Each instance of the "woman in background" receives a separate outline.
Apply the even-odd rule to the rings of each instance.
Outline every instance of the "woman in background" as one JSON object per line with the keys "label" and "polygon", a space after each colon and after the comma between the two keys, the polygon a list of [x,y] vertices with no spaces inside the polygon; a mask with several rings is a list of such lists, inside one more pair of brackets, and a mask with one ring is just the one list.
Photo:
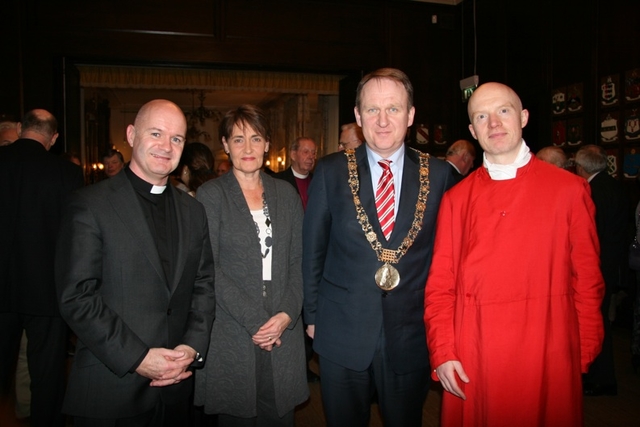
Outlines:
{"label": "woman in background", "polygon": [[197,188],[205,182],[217,176],[213,170],[214,160],[213,155],[209,147],[204,144],[197,142],[193,142],[185,145],[178,168],[179,174],[178,178],[185,186],[189,194],[195,197]]}
{"label": "woman in background", "polygon": [[270,136],[264,114],[257,107],[245,105],[228,112],[220,123],[220,134],[224,148],[232,163],[232,172],[204,184],[198,191],[197,198],[204,206],[207,214],[216,270],[215,280],[217,307],[207,359],[203,369],[196,374],[195,405],[204,407],[205,414],[218,414],[218,426],[294,426],[294,407],[308,399],[302,320],[300,316],[302,303],[301,247],[302,209],[299,197],[290,183],[272,178],[261,171],[264,155],[268,151]]}

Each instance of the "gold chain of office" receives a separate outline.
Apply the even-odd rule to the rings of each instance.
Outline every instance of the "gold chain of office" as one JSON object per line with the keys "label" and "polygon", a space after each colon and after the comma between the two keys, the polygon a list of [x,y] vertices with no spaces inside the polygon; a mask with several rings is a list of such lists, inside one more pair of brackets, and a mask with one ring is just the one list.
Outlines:
{"label": "gold chain of office", "polygon": [[359,187],[359,180],[355,155],[355,150],[349,149],[344,151],[348,161],[349,182],[356,210],[358,220],[366,237],[377,256],[378,260],[386,264],[390,263],[395,264],[401,259],[412,245],[421,229],[428,196],[430,191],[429,172],[429,154],[408,147],[406,148],[413,150],[419,155],[420,161],[420,187],[414,215],[414,219],[407,235],[396,250],[387,249],[383,248],[378,238],[369,221],[368,216],[362,204],[358,195]]}

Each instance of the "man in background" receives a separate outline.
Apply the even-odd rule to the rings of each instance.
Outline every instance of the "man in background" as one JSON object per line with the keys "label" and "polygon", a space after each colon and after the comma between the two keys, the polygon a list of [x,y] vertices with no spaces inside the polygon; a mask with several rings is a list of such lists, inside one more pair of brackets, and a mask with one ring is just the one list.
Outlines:
{"label": "man in background", "polygon": [[231,170],[231,162],[228,160],[223,160],[218,163],[216,170],[216,174],[218,178],[219,177],[225,174]]}
{"label": "man in background", "polygon": [[8,121],[0,122],[0,146],[5,146],[11,144],[19,138],[17,130],[18,124],[17,122]]}
{"label": "man in background", "polygon": [[123,169],[125,164],[123,154],[119,151],[112,148],[104,153],[102,157],[105,173],[108,178],[112,178],[117,174]]}
{"label": "man in background", "polygon": [[567,165],[567,159],[566,155],[562,149],[558,147],[552,146],[548,146],[543,148],[537,152],[536,157],[541,160],[554,165],[560,168],[564,169]]}
{"label": "man in background", "polygon": [[341,125],[341,132],[339,138],[339,144],[338,151],[342,151],[348,149],[355,149],[361,145],[364,141],[364,137],[362,132],[362,128],[355,122]]}
{"label": "man in background", "polygon": [[[292,142],[290,146],[289,153],[291,164],[289,168],[282,172],[275,174],[273,177],[284,180],[292,184],[300,196],[303,205],[303,209],[306,209],[308,198],[308,191],[313,175],[312,171],[315,165],[316,155],[316,144],[311,138],[305,137],[299,137]],[[316,382],[320,381],[319,375],[309,368],[309,363],[313,357],[313,342],[312,338],[305,334],[305,349],[307,365],[307,378],[308,382]]]}
{"label": "man in background", "polygon": [[475,160],[476,155],[474,145],[466,140],[462,139],[454,142],[447,151],[445,160],[451,165],[456,182],[458,182],[468,174]]}
{"label": "man in background", "polygon": [[605,332],[602,350],[591,366],[588,373],[584,376],[583,389],[585,395],[589,396],[612,395],[617,395],[617,383],[614,370],[613,341],[609,311],[612,296],[620,283],[620,270],[626,267],[625,251],[628,207],[628,200],[620,183],[607,173],[607,153],[603,147],[594,145],[585,145],[575,155],[576,174],[587,180],[591,189],[591,196],[595,205],[595,219],[600,249],[600,267],[605,283],[605,294],[601,308]]}
{"label": "man in background", "polygon": [[8,392],[23,329],[28,340],[27,358],[31,379],[31,426],[64,426],[64,419],[60,411],[64,392],[67,327],[58,310],[54,277],[54,257],[63,202],[71,191],[83,185],[82,171],[78,166],[49,152],[58,138],[56,118],[43,108],[27,112],[17,128],[20,138],[12,144],[0,149],[0,234],[2,241],[0,248],[0,347],[0,371],[3,394]]}
{"label": "man in background", "polygon": [[303,208],[306,209],[308,198],[308,189],[313,176],[312,172],[315,165],[316,157],[316,144],[311,138],[305,137],[298,137],[290,144],[289,154],[291,166],[284,171],[274,175],[275,178],[282,179],[292,184],[300,196],[303,204]]}

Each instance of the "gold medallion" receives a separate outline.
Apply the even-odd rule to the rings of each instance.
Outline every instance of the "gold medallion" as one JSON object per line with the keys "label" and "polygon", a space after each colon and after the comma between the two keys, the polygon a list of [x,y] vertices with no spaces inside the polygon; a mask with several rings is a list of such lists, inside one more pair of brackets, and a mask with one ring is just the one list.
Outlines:
{"label": "gold medallion", "polygon": [[397,287],[400,281],[400,277],[399,273],[395,267],[388,263],[385,263],[378,269],[375,275],[375,279],[377,286],[386,291],[392,290]]}

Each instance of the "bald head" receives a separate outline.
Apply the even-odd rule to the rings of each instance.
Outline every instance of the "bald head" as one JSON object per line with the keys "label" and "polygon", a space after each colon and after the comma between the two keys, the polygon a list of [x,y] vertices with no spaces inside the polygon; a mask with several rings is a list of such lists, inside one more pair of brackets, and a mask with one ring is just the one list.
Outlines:
{"label": "bald head", "polygon": [[463,139],[454,142],[448,150],[445,159],[456,166],[461,175],[466,176],[473,165],[476,155],[475,148],[471,142]]}
{"label": "bald head", "polygon": [[468,112],[471,123],[469,129],[474,138],[478,141],[484,151],[487,161],[496,164],[508,165],[514,162],[522,144],[522,130],[527,124],[529,115],[528,111],[522,108],[522,102],[516,93],[506,85],[492,82],[481,85],[473,94],[469,100],[468,107]]}
{"label": "bald head", "polygon": [[471,122],[473,122],[472,117],[472,113],[477,107],[478,103],[487,101],[487,99],[496,98],[507,101],[512,104],[515,108],[521,111],[523,107],[521,100],[514,90],[504,84],[496,82],[490,82],[483,84],[476,89],[469,100],[468,105],[468,115]]}
{"label": "bald head", "polygon": [[48,151],[55,143],[58,137],[57,126],[57,120],[51,113],[43,109],[35,109],[26,113],[18,127],[18,133],[21,138],[25,138],[35,140],[42,144]]}
{"label": "bald head", "polygon": [[185,116],[181,109],[174,103],[166,100],[153,100],[142,106],[137,115],[133,125],[127,126],[127,140],[132,149],[130,168],[136,175],[149,183],[156,185],[165,185],[169,174],[177,167],[184,147],[187,125]]}
{"label": "bald head", "polygon": [[566,155],[562,149],[558,147],[552,146],[542,148],[542,149],[537,152],[536,157],[541,160],[554,165],[560,168],[565,168],[567,163],[567,159]]}

